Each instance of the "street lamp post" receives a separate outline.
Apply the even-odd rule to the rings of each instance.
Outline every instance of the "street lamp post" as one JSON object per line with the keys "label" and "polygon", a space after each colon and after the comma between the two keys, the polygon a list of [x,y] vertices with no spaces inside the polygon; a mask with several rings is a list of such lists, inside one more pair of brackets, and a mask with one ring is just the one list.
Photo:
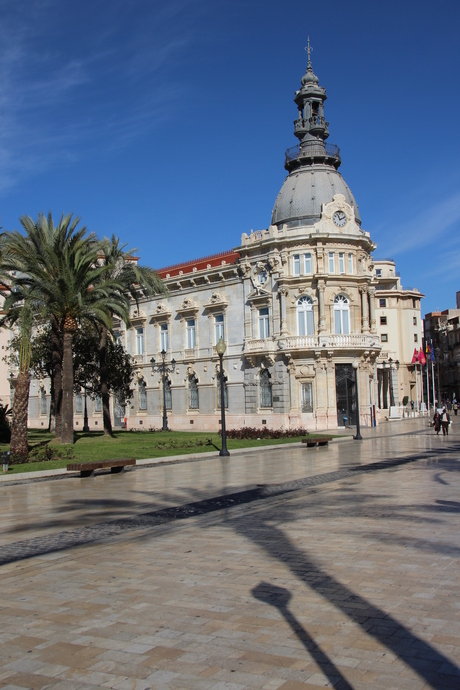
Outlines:
{"label": "street lamp post", "polygon": [[89,432],[90,430],[88,422],[87,400],[87,389],[85,385],[84,388],[84,419],[83,432]]}
{"label": "street lamp post", "polygon": [[223,368],[223,356],[226,350],[226,345],[221,336],[216,346],[216,350],[220,361],[220,392],[221,414],[222,447],[219,455],[226,457],[230,455],[226,443],[225,407],[224,375]]}
{"label": "street lamp post", "polygon": [[354,360],[352,365],[355,371],[356,398],[357,414],[356,430],[356,434],[353,438],[356,440],[363,440],[360,431],[360,416],[359,395],[358,374],[359,360]]}
{"label": "street lamp post", "polygon": [[166,378],[168,373],[173,373],[176,363],[174,359],[171,360],[171,364],[169,367],[166,363],[166,352],[164,349],[161,351],[162,361],[156,365],[155,359],[152,357],[150,361],[152,368],[152,372],[157,372],[161,373],[162,377],[163,395],[163,418],[162,431],[169,431],[168,427],[168,423],[166,405]]}

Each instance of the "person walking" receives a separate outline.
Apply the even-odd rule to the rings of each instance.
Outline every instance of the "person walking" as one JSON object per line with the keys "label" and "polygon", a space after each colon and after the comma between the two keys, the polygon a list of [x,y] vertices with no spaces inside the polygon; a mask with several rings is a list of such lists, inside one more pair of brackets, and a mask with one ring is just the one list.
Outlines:
{"label": "person walking", "polygon": [[441,416],[438,411],[439,410],[435,409],[435,413],[433,418],[434,428],[436,435],[439,435],[440,430],[441,426]]}
{"label": "person walking", "polygon": [[443,434],[444,435],[448,435],[448,431],[450,420],[450,416],[447,410],[446,406],[445,405],[441,413],[441,423]]}
{"label": "person walking", "polygon": [[454,415],[457,416],[458,410],[458,405],[457,400],[454,400],[453,405],[453,407]]}

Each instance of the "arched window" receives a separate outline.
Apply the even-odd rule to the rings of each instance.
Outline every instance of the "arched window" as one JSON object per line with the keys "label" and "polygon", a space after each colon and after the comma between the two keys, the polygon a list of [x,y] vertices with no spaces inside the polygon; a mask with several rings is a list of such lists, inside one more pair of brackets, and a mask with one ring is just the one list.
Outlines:
{"label": "arched window", "polygon": [[165,399],[166,409],[168,410],[172,410],[172,399],[171,386],[171,382],[169,378],[165,378]]}
{"label": "arched window", "polygon": [[272,407],[272,384],[270,374],[268,370],[264,369],[260,375],[260,407],[264,408]]}
{"label": "arched window", "polygon": [[198,384],[198,380],[194,374],[189,377],[189,409],[199,409],[199,397]]}
{"label": "arched window", "polygon": [[347,297],[339,293],[334,300],[334,318],[335,334],[350,334],[349,306],[349,301]]}
{"label": "arched window", "polygon": [[146,382],[143,380],[139,382],[139,410],[147,410],[147,401]]}
{"label": "arched window", "polygon": [[298,335],[314,335],[314,326],[313,303],[312,298],[305,296],[301,296],[297,302],[297,329]]}
{"label": "arched window", "polygon": [[[219,373],[217,380],[217,405],[218,409],[221,409],[221,378]],[[224,401],[225,409],[229,408],[228,407],[228,398],[227,381],[227,377],[224,372]]]}

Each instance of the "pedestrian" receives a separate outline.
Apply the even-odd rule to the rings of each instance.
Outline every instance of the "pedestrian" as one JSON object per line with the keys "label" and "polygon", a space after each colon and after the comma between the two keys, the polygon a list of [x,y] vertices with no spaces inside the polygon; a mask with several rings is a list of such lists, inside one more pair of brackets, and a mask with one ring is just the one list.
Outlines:
{"label": "pedestrian", "polygon": [[453,407],[454,415],[457,416],[458,410],[458,404],[456,400],[454,400],[453,405]]}
{"label": "pedestrian", "polygon": [[441,416],[438,411],[436,408],[435,413],[433,418],[434,428],[436,435],[439,435],[440,430],[441,426]]}
{"label": "pedestrian", "polygon": [[444,407],[441,414],[441,424],[443,432],[443,435],[448,435],[448,430],[450,421],[450,417],[446,407],[445,405]]}

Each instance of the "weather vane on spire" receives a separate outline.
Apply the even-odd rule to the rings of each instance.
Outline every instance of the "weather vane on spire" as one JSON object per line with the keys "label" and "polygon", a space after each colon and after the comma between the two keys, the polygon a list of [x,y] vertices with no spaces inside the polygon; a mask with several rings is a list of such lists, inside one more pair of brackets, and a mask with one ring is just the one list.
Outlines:
{"label": "weather vane on spire", "polygon": [[306,53],[307,51],[308,57],[308,61],[307,68],[312,68],[310,56],[313,51],[313,48],[310,47],[310,42],[309,37],[308,35],[307,45],[305,48]]}

